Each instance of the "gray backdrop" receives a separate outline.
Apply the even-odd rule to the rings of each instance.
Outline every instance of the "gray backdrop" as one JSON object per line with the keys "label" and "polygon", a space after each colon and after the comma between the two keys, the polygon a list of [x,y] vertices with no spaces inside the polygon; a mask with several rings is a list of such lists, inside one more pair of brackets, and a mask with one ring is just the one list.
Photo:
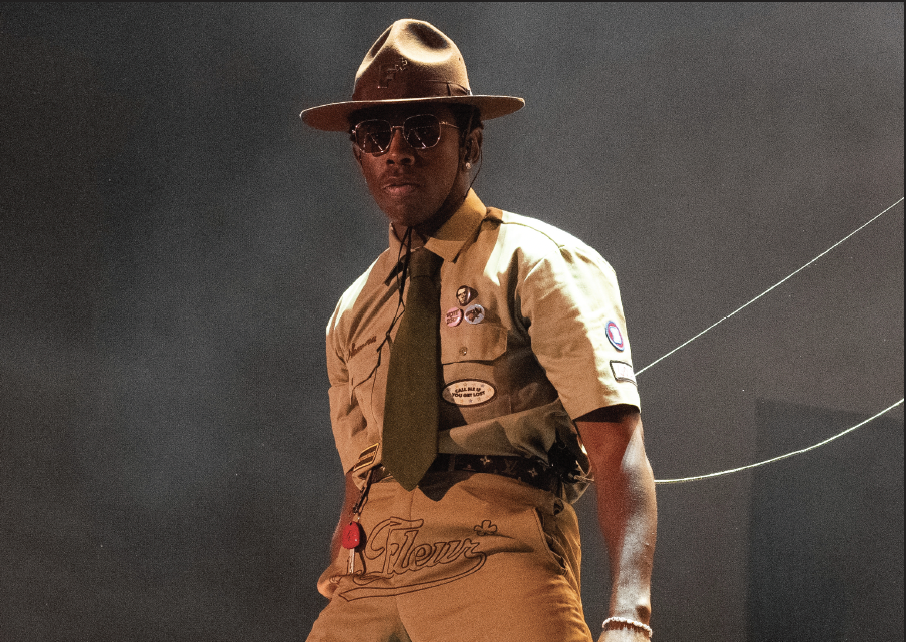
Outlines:
{"label": "gray backdrop", "polygon": [[[807,262],[903,196],[903,4],[3,4],[0,12],[0,641],[132,640],[302,640],[323,603],[314,590],[341,500],[341,473],[330,433],[323,354],[324,327],[339,295],[386,245],[386,223],[366,192],[344,137],[305,130],[298,119],[300,109],[349,97],[355,71],[370,43],[395,19],[414,16],[435,23],[461,46],[475,92],[524,96],[525,110],[486,124],[484,162],[475,188],[485,203],[555,223],[595,247],[617,268],[638,370],[647,366]],[[639,376],[649,453],[659,480],[708,473],[783,453],[760,440],[756,408],[765,400],[847,418],[843,423],[812,421],[795,448],[818,442],[903,397],[903,203],[860,233],[703,337]],[[761,584],[751,581],[753,475],[747,473],[659,489],[660,537],[656,563],[653,625],[660,640],[746,640]],[[593,631],[604,617],[606,564],[589,494],[577,505],[585,525],[584,602]],[[867,546],[902,551],[902,440],[884,449],[894,511],[868,523]],[[869,425],[845,437],[859,466],[871,467],[880,450]],[[852,495],[801,507],[802,519],[819,519],[828,505],[857,520]],[[901,615],[903,553],[893,558]],[[838,442],[804,456],[818,463]],[[902,433],[902,405],[888,419]]]}

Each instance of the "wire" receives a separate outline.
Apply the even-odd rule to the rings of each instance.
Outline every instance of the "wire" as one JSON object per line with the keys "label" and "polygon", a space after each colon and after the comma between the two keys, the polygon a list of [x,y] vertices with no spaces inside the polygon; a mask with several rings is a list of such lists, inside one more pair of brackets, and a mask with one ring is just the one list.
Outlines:
{"label": "wire", "polygon": [[[676,348],[635,373],[637,376],[690,344],[732,316],[768,293],[837,247],[902,202],[905,198],[901,196],[898,200],[879,213],[805,264],[735,310]],[[867,424],[888,412],[894,408],[904,403],[902,399],[868,419],[830,438],[806,448],[792,452],[760,462],[732,469],[698,476],[663,480],[655,480],[655,484],[675,484],[701,480],[739,472],[771,463],[810,451],[825,445]]]}
{"label": "wire", "polygon": [[869,220],[852,232],[811,260],[761,293],[695,336],[650,364],[635,373],[637,377],[650,368],[679,351],[722,323],[732,316],[771,291],[831,251],[903,201],[904,197],[901,196],[897,201]]}
{"label": "wire", "polygon": [[900,400],[866,420],[846,430],[823,441],[803,449],[792,452],[760,462],[728,470],[698,476],[674,479],[660,480],[655,480],[655,484],[676,484],[694,481],[721,476],[750,469],[771,463],[810,451],[816,449],[829,443],[871,422],[898,406],[904,403],[904,398]]}

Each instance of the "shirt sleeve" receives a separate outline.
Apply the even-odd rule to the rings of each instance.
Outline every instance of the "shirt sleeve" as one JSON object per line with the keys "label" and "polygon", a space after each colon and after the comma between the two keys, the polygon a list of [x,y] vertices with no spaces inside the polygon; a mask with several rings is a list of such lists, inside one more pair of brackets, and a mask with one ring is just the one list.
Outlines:
{"label": "shirt sleeve", "polygon": [[345,473],[354,466],[360,453],[356,436],[363,434],[366,429],[366,421],[353,393],[347,365],[338,348],[336,316],[327,328],[326,355],[327,372],[330,385],[329,394],[331,424],[336,447]]}
{"label": "shirt sleeve", "polygon": [[625,318],[616,276],[612,267],[590,247],[560,245],[529,267],[519,285],[520,308],[530,337],[533,352],[556,390],[567,413],[574,419],[602,407],[623,404],[641,407],[633,368]]}

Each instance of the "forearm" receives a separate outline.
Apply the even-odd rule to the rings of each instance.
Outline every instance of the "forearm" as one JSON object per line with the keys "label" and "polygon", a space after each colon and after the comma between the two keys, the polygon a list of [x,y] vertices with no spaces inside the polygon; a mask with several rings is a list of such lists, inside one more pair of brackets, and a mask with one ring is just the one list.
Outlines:
{"label": "forearm", "polygon": [[596,471],[598,520],[608,548],[611,572],[611,597],[608,615],[632,619],[648,624],[651,613],[650,588],[656,537],[657,514],[653,473],[643,449],[636,446],[634,437],[615,471]]}
{"label": "forearm", "polygon": [[[596,483],[598,521],[609,552],[612,588],[608,616],[625,618],[647,624],[651,615],[650,587],[656,536],[657,514],[653,473],[645,452],[642,424],[638,410],[630,406],[601,409],[582,418],[576,422],[589,455]],[[625,638],[615,631],[612,639],[634,639],[627,630]]]}

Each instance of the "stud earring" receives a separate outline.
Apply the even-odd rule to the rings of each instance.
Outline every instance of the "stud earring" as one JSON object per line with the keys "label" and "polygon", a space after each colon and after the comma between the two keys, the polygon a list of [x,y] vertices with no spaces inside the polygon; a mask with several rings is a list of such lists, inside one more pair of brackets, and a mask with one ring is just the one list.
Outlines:
{"label": "stud earring", "polygon": [[470,170],[472,166],[471,162],[466,162],[465,164],[465,168],[466,170]]}

